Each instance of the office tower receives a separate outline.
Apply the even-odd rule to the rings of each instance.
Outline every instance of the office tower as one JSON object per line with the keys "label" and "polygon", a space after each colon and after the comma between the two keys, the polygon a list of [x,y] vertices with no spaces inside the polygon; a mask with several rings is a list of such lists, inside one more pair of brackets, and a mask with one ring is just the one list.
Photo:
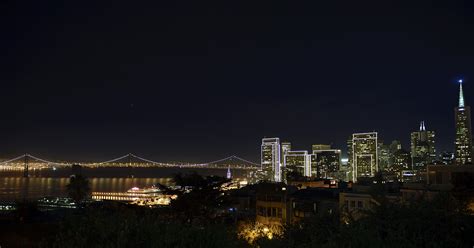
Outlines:
{"label": "office tower", "polygon": [[353,171],[353,155],[352,148],[353,150],[352,141],[352,135],[347,141],[347,162],[346,167],[347,181],[349,181],[353,179],[354,172]]}
{"label": "office tower", "polygon": [[352,168],[352,163],[353,165],[352,158],[353,160],[353,155],[352,148],[353,150],[352,141],[352,136],[351,138],[347,140],[347,155],[348,159],[347,166],[350,168]]}
{"label": "office tower", "polygon": [[401,142],[397,140],[393,140],[389,147],[390,151],[392,154],[401,149],[402,149]]}
{"label": "office tower", "polygon": [[411,153],[412,163],[413,169],[419,169],[424,167],[428,164],[432,164],[436,160],[435,137],[435,131],[427,131],[424,121],[421,121],[419,131],[413,132],[411,134]]}
{"label": "office tower", "polygon": [[458,105],[455,109],[455,125],[456,129],[455,152],[455,156],[456,164],[460,165],[467,164],[472,164],[472,140],[471,125],[470,106],[465,105],[462,85],[462,80],[459,80],[459,101]]}
{"label": "office tower", "polygon": [[286,176],[287,171],[285,170],[284,163],[284,156],[292,149],[291,144],[290,142],[281,142],[281,152],[280,156],[281,166],[281,172],[280,177],[282,181],[286,181],[287,175]]}
{"label": "office tower", "polygon": [[378,162],[379,170],[382,171],[383,171],[389,167],[390,161],[390,150],[389,145],[384,144],[382,140],[379,140],[378,143]]}
{"label": "office tower", "polygon": [[283,168],[284,168],[286,176],[287,175],[294,174],[302,176],[309,177],[311,176],[311,155],[309,155],[307,151],[288,151],[284,156]]}
{"label": "office tower", "polygon": [[279,138],[263,138],[261,146],[261,169],[265,180],[272,181],[281,182],[280,154],[280,143]]}
{"label": "office tower", "polygon": [[389,146],[389,158],[388,169],[391,170],[393,165],[395,161],[395,159],[394,155],[397,151],[402,149],[401,142],[397,140],[393,140]]}
{"label": "office tower", "polygon": [[394,154],[394,163],[392,167],[392,170],[395,172],[400,176],[402,175],[400,174],[403,170],[407,170],[410,169],[411,165],[411,160],[410,153],[407,151],[403,149],[398,149]]}
{"label": "office tower", "polygon": [[331,145],[323,144],[313,144],[312,147],[312,151],[319,150],[329,150],[331,149]]}
{"label": "office tower", "polygon": [[369,133],[357,133],[353,134],[352,141],[352,161],[353,173],[352,178],[354,182],[360,177],[373,177],[378,170],[378,141],[377,132],[371,132]]}
{"label": "office tower", "polygon": [[289,142],[282,142],[281,145],[281,161],[283,161],[283,156],[289,151],[291,151],[291,143]]}
{"label": "office tower", "polygon": [[[341,150],[337,149],[331,149],[330,145],[329,149],[313,150],[311,157],[311,176],[319,178],[331,178],[335,177],[340,168],[341,164]],[[328,147],[319,147],[322,148],[328,148]]]}

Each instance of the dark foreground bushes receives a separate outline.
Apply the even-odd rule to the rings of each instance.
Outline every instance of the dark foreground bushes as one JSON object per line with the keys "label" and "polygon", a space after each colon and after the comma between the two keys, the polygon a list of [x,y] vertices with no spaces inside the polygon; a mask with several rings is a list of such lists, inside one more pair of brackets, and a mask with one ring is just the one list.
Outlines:
{"label": "dark foreground bushes", "polygon": [[122,208],[124,209],[88,211],[79,215],[70,216],[61,224],[56,235],[51,237],[43,242],[41,246],[46,247],[85,247],[89,248],[96,247],[202,247],[238,247],[238,242],[234,237],[232,230],[225,226],[216,224],[210,225],[198,226],[171,220],[160,216],[159,211],[152,211]]}

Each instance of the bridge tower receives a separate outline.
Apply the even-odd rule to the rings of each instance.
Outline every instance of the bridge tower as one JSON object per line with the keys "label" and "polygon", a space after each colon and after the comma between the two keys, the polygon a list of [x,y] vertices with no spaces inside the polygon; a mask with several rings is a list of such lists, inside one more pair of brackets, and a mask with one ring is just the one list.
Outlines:
{"label": "bridge tower", "polygon": [[128,171],[129,177],[133,178],[134,177],[133,173],[132,162],[132,155],[130,152],[128,155]]}
{"label": "bridge tower", "polygon": [[23,177],[28,178],[29,176],[29,167],[28,158],[28,154],[25,154],[24,157],[24,168]]}

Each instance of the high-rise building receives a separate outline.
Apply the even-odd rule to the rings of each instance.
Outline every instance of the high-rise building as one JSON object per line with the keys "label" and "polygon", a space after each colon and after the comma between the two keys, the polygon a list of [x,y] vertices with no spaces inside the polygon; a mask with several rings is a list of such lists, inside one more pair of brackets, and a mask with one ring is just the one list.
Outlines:
{"label": "high-rise building", "polygon": [[395,162],[395,158],[394,156],[396,152],[402,149],[401,142],[398,140],[393,140],[389,146],[389,155],[388,170],[391,171],[392,169],[392,167]]}
{"label": "high-rise building", "polygon": [[378,162],[379,170],[382,171],[383,171],[389,167],[390,161],[390,152],[389,145],[383,144],[385,143],[381,140],[379,140],[378,143]]}
{"label": "high-rise building", "polygon": [[347,154],[348,160],[347,165],[352,171],[353,160],[352,162],[353,158],[353,153],[352,148],[353,150],[352,140],[352,136],[351,138],[347,140]]}
{"label": "high-rise building", "polygon": [[263,138],[261,146],[261,169],[265,180],[272,181],[281,182],[280,153],[280,143],[279,138]]}
{"label": "high-rise building", "polygon": [[470,106],[465,105],[462,85],[463,80],[459,80],[460,85],[459,92],[459,101],[458,105],[455,109],[455,125],[456,129],[455,152],[455,156],[456,164],[461,165],[468,164],[472,164],[472,152],[473,154],[471,125]]}
{"label": "high-rise building", "polygon": [[352,178],[354,182],[360,177],[373,177],[378,170],[378,136],[377,132],[371,132],[369,133],[357,133],[353,134],[352,139],[352,165],[353,169]]}
{"label": "high-rise building", "polygon": [[283,156],[289,151],[291,151],[291,143],[289,142],[282,142],[281,145],[281,161],[283,161]]}
{"label": "high-rise building", "polygon": [[[337,149],[332,149],[329,145],[329,149],[313,150],[311,157],[311,176],[319,178],[330,178],[334,177],[339,170],[341,165],[341,150]],[[323,148],[328,148],[327,146]]]}
{"label": "high-rise building", "polygon": [[311,155],[306,151],[289,151],[284,155],[283,166],[285,171],[285,175],[289,175],[291,172],[296,173],[301,176],[310,177],[311,175]]}
{"label": "high-rise building", "polygon": [[419,131],[413,132],[411,134],[411,151],[412,165],[413,169],[419,169],[424,167],[429,164],[431,164],[436,161],[435,136],[435,132],[426,130],[424,121],[421,121]]}
{"label": "high-rise building", "polygon": [[398,140],[393,140],[390,145],[389,147],[390,151],[391,154],[392,152],[392,154],[401,149],[402,149],[401,142]]}
{"label": "high-rise building", "polygon": [[410,153],[404,149],[399,149],[401,150],[397,150],[394,154],[394,163],[392,167],[393,172],[395,172],[398,174],[397,175],[401,176],[402,171],[410,169],[411,165],[410,159]]}
{"label": "high-rise building", "polygon": [[281,142],[281,154],[280,152],[281,159],[280,157],[281,165],[281,174],[280,176],[282,181],[286,181],[287,175],[286,176],[287,171],[284,166],[284,157],[290,150],[291,152],[292,147],[290,142]]}

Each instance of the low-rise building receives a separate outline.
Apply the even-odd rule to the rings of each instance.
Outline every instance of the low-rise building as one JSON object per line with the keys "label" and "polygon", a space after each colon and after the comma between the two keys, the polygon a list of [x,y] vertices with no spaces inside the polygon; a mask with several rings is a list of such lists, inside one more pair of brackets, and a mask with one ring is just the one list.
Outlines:
{"label": "low-rise building", "polygon": [[310,188],[300,190],[291,195],[290,199],[290,203],[289,212],[288,216],[291,224],[299,221],[305,218],[309,218],[317,216],[321,217],[325,215],[332,214],[337,214],[339,209],[339,198],[338,200],[340,189]]}
{"label": "low-rise building", "polygon": [[298,189],[315,188],[338,188],[339,186],[339,181],[334,179],[317,179],[305,178],[301,178],[301,180],[296,180],[288,181],[288,185],[291,185],[297,187]]}
{"label": "low-rise building", "polygon": [[465,177],[474,177],[474,166],[472,165],[428,165],[427,172],[427,184],[444,185],[447,187],[454,187],[458,184],[470,184],[470,182],[463,182]]}
{"label": "low-rise building", "polygon": [[346,223],[352,219],[357,219],[363,216],[365,211],[369,210],[380,203],[377,194],[377,190],[385,200],[394,202],[399,201],[400,197],[399,189],[399,185],[394,183],[378,182],[364,182],[363,184],[361,183],[352,185],[352,187],[343,192],[339,193],[339,205],[341,213],[341,220]]}
{"label": "low-rise building", "polygon": [[256,193],[256,222],[260,223],[267,226],[282,225],[289,223],[288,214],[289,197],[292,193],[296,191],[296,188],[292,186],[288,186],[282,183],[262,183],[257,186]]}

